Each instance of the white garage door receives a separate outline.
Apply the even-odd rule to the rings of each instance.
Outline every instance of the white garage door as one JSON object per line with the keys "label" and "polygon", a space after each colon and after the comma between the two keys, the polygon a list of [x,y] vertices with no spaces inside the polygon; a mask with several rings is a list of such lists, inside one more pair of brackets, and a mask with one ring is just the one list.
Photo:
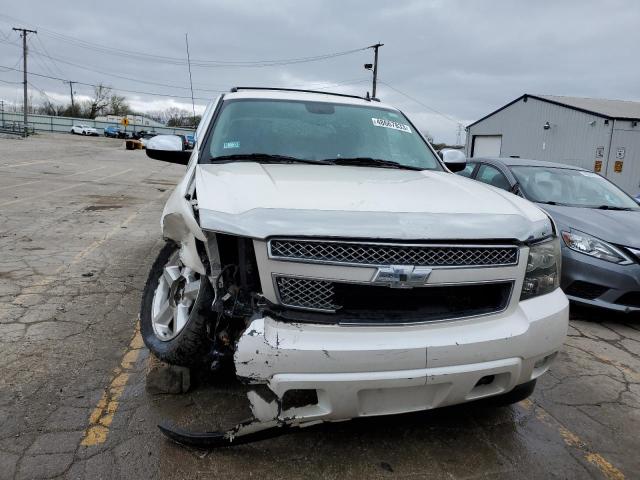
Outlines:
{"label": "white garage door", "polygon": [[501,147],[502,135],[475,135],[473,138],[473,142],[472,157],[499,157],[501,152]]}

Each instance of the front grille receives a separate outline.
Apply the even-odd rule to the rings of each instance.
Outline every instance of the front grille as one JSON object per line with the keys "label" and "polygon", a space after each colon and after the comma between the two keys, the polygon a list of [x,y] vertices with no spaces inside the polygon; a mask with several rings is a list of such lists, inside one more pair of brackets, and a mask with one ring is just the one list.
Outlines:
{"label": "front grille", "polygon": [[478,246],[456,245],[408,245],[388,243],[367,243],[323,241],[274,239],[269,241],[269,251],[271,258],[277,259],[340,264],[352,264],[376,266],[391,265],[406,265],[440,267],[470,267],[514,265],[518,263],[518,248],[514,246]]}
{"label": "front grille", "polygon": [[287,277],[277,276],[276,283],[281,303],[286,306],[315,310],[334,311],[341,307],[334,303],[334,294],[333,283],[329,281],[308,279],[292,277]]}
{"label": "front grille", "polygon": [[608,290],[608,287],[588,282],[578,280],[571,283],[565,290],[565,294],[576,297],[592,300],[598,298]]}
{"label": "front grille", "polygon": [[[397,288],[367,284],[350,283],[282,276],[276,276],[275,280],[280,301],[283,306],[295,309],[312,310],[328,313],[339,311],[339,316],[335,321],[342,323],[404,323],[430,321],[493,313],[504,310],[507,306],[511,295],[513,283],[509,281],[500,282],[421,287],[409,289]],[[325,317],[334,317],[331,315],[321,315]]]}

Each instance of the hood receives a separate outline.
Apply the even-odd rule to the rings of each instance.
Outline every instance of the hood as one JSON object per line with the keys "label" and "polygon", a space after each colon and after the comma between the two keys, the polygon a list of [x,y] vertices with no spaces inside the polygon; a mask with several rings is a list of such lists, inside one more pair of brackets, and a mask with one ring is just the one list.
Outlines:
{"label": "hood", "polygon": [[640,211],[621,211],[549,205],[539,205],[549,213],[561,229],[573,229],[578,230],[614,244],[636,248],[640,248]]}
{"label": "hood", "polygon": [[462,177],[445,172],[418,171],[382,168],[297,164],[261,164],[253,162],[237,162],[213,165],[201,164],[196,167],[196,189],[202,228],[263,238],[274,235],[298,235],[404,239],[514,239],[525,241],[551,233],[551,225],[545,213],[529,202],[508,193]]}

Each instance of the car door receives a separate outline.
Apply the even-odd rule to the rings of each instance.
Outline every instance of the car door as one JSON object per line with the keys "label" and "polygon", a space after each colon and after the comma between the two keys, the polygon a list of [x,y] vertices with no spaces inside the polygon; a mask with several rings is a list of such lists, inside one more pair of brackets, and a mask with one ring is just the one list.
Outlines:
{"label": "car door", "polygon": [[484,163],[479,165],[479,167],[475,175],[475,179],[483,183],[508,191],[510,191],[512,186],[507,178],[497,167]]}

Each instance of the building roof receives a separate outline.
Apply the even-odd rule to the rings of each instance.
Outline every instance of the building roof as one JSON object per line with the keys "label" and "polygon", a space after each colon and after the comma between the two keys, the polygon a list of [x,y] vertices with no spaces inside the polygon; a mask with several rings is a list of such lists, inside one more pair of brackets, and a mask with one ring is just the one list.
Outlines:
{"label": "building roof", "polygon": [[472,126],[490,117],[513,104],[528,97],[587,113],[610,119],[627,120],[640,120],[640,102],[631,101],[602,99],[562,96],[524,94],[496,110],[467,126],[467,128]]}
{"label": "building roof", "polygon": [[629,101],[574,97],[546,95],[540,95],[536,97],[565,106],[603,115],[615,119],[640,119],[640,102]]}

